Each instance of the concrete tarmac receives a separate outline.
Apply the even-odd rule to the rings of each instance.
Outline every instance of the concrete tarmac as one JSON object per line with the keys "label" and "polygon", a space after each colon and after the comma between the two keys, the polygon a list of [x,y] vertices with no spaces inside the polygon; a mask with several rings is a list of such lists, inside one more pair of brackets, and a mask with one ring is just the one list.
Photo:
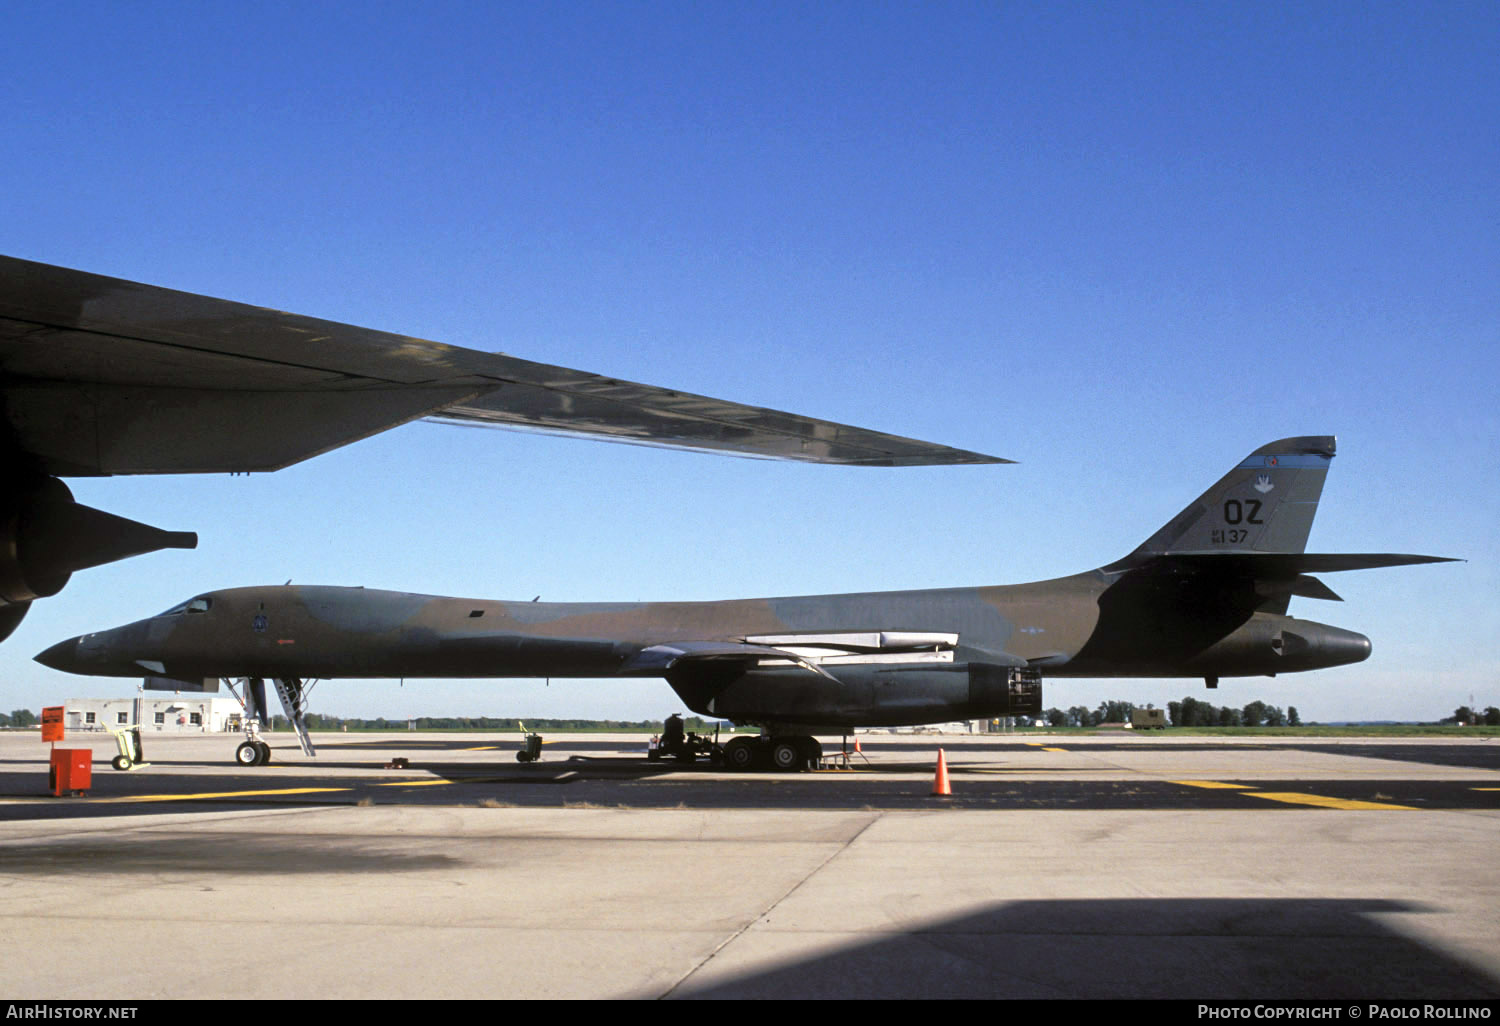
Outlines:
{"label": "concrete tarmac", "polygon": [[[63,747],[92,747],[97,768],[87,797],[47,795],[46,748],[33,733],[0,733],[0,928],[6,932],[5,994],[13,999],[292,998],[1002,997],[1496,1000],[1500,989],[1500,741],[1165,738],[1161,736],[862,738],[850,771],[736,776],[700,766],[646,763],[640,738],[587,735],[549,738],[540,765],[517,765],[515,735],[324,735],[314,762],[277,734],[273,764],[252,772],[232,765],[233,737],[146,738],[150,767],[124,774],[107,768],[113,741],[72,735]],[[944,747],[955,795],[931,797],[933,758]]]}

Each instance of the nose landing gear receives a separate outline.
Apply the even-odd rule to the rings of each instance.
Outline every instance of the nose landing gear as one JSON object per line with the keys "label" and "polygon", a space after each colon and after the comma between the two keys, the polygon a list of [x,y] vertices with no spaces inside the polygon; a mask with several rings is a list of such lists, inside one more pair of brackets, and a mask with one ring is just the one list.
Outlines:
{"label": "nose landing gear", "polygon": [[267,765],[271,757],[270,746],[256,738],[242,743],[236,750],[235,758],[236,764],[247,767]]}
{"label": "nose landing gear", "polygon": [[[270,722],[270,714],[266,697],[264,679],[251,677],[225,681],[232,695],[239,701],[244,712],[243,720],[246,739],[235,751],[235,762],[242,767],[265,766],[271,761],[271,747],[260,738],[261,724]],[[299,678],[277,678],[273,682],[286,715],[296,734],[301,748],[306,755],[315,757],[316,753],[306,726],[305,713],[313,682],[305,682]]]}

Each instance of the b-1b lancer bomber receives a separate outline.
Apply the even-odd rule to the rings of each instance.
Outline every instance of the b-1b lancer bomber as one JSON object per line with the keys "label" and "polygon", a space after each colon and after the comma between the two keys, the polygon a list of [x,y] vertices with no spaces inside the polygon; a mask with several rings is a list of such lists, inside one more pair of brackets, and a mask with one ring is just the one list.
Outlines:
{"label": "b-1b lancer bomber", "polygon": [[[1395,554],[1314,554],[1303,551],[1335,448],[1334,437],[1285,438],[1259,448],[1125,558],[1081,574],[1020,585],[704,602],[554,603],[472,600],[339,587],[271,586],[207,592],[155,617],[59,643],[36,657],[48,667],[83,674],[156,678],[157,686],[216,687],[218,679],[244,678],[256,713],[264,717],[264,678],[273,679],[290,716],[300,726],[306,680],[340,678],[664,677],[692,711],[762,728],[761,738],[735,737],[722,753],[731,767],[797,769],[821,756],[814,735],[847,733],[860,726],[889,726],[1040,713],[1043,677],[1180,677],[1271,676],[1359,662],[1370,656],[1371,642],[1362,634],[1286,615],[1291,596],[1339,600],[1313,573],[1449,561],[1442,557]],[[266,755],[254,737],[239,749],[240,761],[253,765]]]}

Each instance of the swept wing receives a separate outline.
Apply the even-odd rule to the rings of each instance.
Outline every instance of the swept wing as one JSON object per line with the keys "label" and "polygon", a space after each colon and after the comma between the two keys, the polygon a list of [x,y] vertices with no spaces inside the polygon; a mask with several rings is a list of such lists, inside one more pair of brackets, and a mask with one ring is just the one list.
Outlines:
{"label": "swept wing", "polygon": [[811,418],[545,364],[0,256],[0,359],[12,446],[32,455],[43,473],[60,476],[274,470],[417,418],[581,435],[607,440],[813,462],[881,466],[1010,462],[995,457]]}

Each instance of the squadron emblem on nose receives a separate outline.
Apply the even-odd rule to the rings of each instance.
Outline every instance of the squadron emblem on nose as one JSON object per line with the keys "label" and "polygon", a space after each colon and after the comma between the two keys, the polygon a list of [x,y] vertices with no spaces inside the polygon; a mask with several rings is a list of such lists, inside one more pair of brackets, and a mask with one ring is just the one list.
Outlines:
{"label": "squadron emblem on nose", "polygon": [[259,633],[263,633],[266,629],[268,625],[268,617],[263,613],[259,613],[252,619],[252,627],[255,632]]}

